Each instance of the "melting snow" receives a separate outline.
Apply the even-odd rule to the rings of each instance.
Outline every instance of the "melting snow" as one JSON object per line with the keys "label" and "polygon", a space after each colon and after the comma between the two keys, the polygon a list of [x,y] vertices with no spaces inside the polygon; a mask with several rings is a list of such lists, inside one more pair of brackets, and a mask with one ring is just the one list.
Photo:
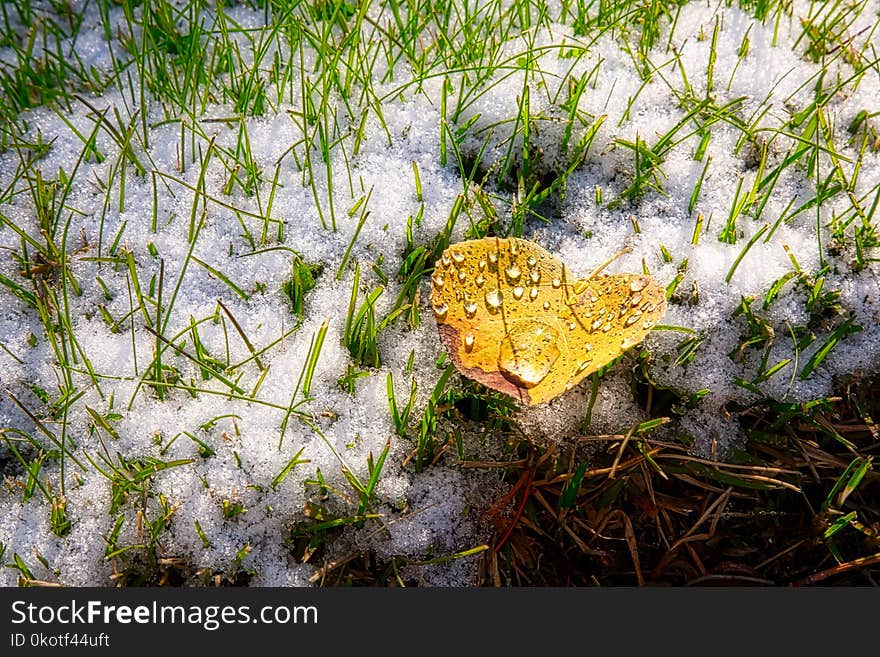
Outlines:
{"label": "melting snow", "polygon": [[[416,331],[396,321],[380,334],[381,367],[355,380],[353,394],[338,385],[352,359],[341,342],[353,279],[352,265],[335,275],[357,228],[360,212],[347,213],[369,192],[369,214],[350,253],[350,265],[359,262],[362,288],[382,283],[370,267],[378,262],[389,280],[376,308],[382,318],[400,291],[395,277],[404,250],[407,219],[424,210],[412,233],[416,243],[427,243],[442,230],[464,185],[455,167],[438,164],[440,77],[428,79],[416,94],[399,66],[393,83],[382,83],[384,126],[371,115],[359,154],[333,152],[336,231],[322,228],[314,197],[289,150],[303,135],[289,111],[246,121],[250,149],[269,182],[279,166],[272,216],[284,221],[284,246],[325,267],[305,301],[305,319],[299,328],[280,286],[290,275],[291,252],[283,249],[254,252],[242,233],[261,234],[269,184],[261,183],[259,198],[223,194],[228,175],[215,155],[206,171],[207,213],[192,204],[208,142],[181,156],[179,123],[152,127],[149,151],[142,156],[155,176],[125,172],[125,207],[112,192],[109,207],[94,181],[107,180],[119,149],[103,130],[96,139],[105,161],[83,161],[66,206],[73,208],[69,233],[70,264],[83,295],[69,295],[71,328],[100,383],[99,392],[79,358],[74,383],[82,395],[68,408],[65,431],[84,467],[65,461],[70,534],[59,539],[49,527],[49,505],[39,493],[24,502],[19,486],[0,489],[0,543],[31,565],[36,577],[76,585],[110,585],[112,569],[103,542],[114,530],[109,481],[85,460],[122,456],[193,461],[155,474],[145,508],[150,519],[160,516],[159,493],[176,509],[160,541],[161,553],[182,558],[196,567],[230,572],[241,548],[250,546],[241,563],[256,585],[308,585],[320,566],[356,550],[372,550],[378,559],[405,558],[404,576],[427,585],[462,585],[474,581],[479,556],[424,566],[411,565],[478,546],[489,537],[485,511],[504,493],[498,474],[456,466],[453,452],[418,474],[406,461],[415,444],[396,435],[387,402],[386,375],[393,372],[397,399],[406,398],[415,379],[418,415],[441,372],[435,323],[426,305]],[[628,244],[633,249],[610,265],[609,271],[640,271],[643,262],[664,285],[683,274],[663,324],[685,327],[703,338],[690,364],[676,364],[676,345],[690,334],[656,330],[647,341],[655,383],[686,395],[709,390],[673,427],[703,454],[741,441],[737,423],[718,410],[729,401],[748,403],[758,397],[732,381],[756,376],[761,353],[732,358],[746,323],[731,316],[745,296],[776,331],[769,363],[791,361],[758,387],[768,397],[796,402],[828,394],[836,374],[877,370],[880,352],[880,297],[876,262],[854,273],[849,249],[834,258],[824,283],[863,331],[845,337],[806,380],[796,374],[831,333],[820,325],[813,344],[797,352],[786,327],[806,323],[805,291],[789,280],[767,311],[759,305],[773,282],[793,270],[792,257],[809,277],[821,268],[816,226],[848,210],[846,194],[780,224],[764,239],[780,217],[815,196],[815,185],[802,166],[788,166],[777,180],[759,221],[739,216],[735,245],[718,241],[736,194],[750,191],[758,174],[757,155],[731,124],[713,124],[704,160],[693,158],[701,137],[689,125],[664,157],[662,187],[630,205],[606,206],[633,180],[634,154],[614,140],[655,142],[687,113],[678,101],[685,74],[696,98],[705,98],[712,30],[719,25],[712,97],[716,105],[740,103],[735,114],[768,138],[766,176],[797,142],[775,133],[813,100],[821,69],[792,48],[799,21],[815,3],[799,3],[775,32],[738,9],[698,3],[683,6],[671,35],[667,24],[649,58],[658,71],[645,84],[630,55],[609,34],[590,42],[559,23],[510,40],[505,53],[516,59],[533,39],[545,85],[530,86],[531,115],[560,116],[550,97],[571,78],[592,77],[577,109],[591,117],[605,116],[585,162],[569,178],[558,221],[528,221],[523,235],[555,251],[581,276]],[[259,404],[223,396],[228,389],[167,348],[165,359],[205,392],[169,391],[163,401],[143,381],[157,342],[131,299],[129,267],[95,259],[127,252],[133,257],[141,288],[156,286],[161,272],[165,305],[180,281],[164,334],[192,351],[191,323],[209,354],[239,364],[231,378],[246,395],[258,387]],[[329,486],[352,494],[337,454],[361,481],[369,479],[367,456],[378,457],[390,439],[390,451],[376,491],[381,522],[341,528],[316,562],[298,563],[287,545],[290,530],[320,493],[310,481],[320,472]],[[0,297],[1,385],[29,408],[47,410],[34,391],[58,398],[61,369],[36,313],[4,290]],[[474,154],[488,137],[485,162],[504,159],[522,88],[522,74],[503,69],[459,117],[460,126],[474,118],[462,150]],[[590,433],[623,432],[646,417],[631,395],[629,355],[600,382]],[[558,442],[579,434],[589,396],[589,380],[578,391],[517,419],[525,432]],[[47,108],[28,113],[30,132],[53,144],[38,164],[43,172],[73,171],[83,144],[61,117]],[[876,107],[880,80],[867,74],[850,93],[835,95],[823,110],[838,145],[849,144],[847,127],[860,110]],[[330,322],[306,406],[326,440],[294,416],[280,429],[313,339],[323,322]],[[107,70],[110,64],[101,26],[91,8],[74,48],[87,65]],[[559,165],[562,121],[536,121],[532,148],[546,169]],[[501,441],[478,425],[463,423],[463,447],[467,459],[503,458]],[[18,193],[0,206],[3,215],[32,236],[40,232],[21,178]],[[0,396],[0,425],[47,439],[6,394]],[[116,545],[143,543],[136,494],[118,510],[125,516]],[[880,183],[878,155],[868,148],[854,196],[871,198]],[[232,121],[202,123],[218,148],[235,149],[240,133]],[[114,425],[118,440],[93,429],[88,409],[121,415]],[[86,106],[77,103],[65,118],[84,135],[95,128]],[[0,153],[0,179],[5,189],[20,164],[15,151]],[[854,28],[856,48],[870,37],[876,1]],[[260,353],[263,371],[216,300],[221,300]],[[110,90],[91,105],[128,111],[121,91]],[[2,251],[21,253],[22,241],[5,226],[0,231]],[[26,478],[5,443],[0,448],[6,475]],[[40,475],[57,490],[60,463],[49,459]],[[0,274],[22,283],[16,260],[3,257]],[[329,222],[326,178],[315,181],[325,222]],[[745,244],[765,229],[727,282],[726,277]],[[273,480],[302,448],[301,462],[274,488]],[[236,18],[258,28],[261,15],[238,8]],[[243,300],[210,270],[221,271],[250,298]],[[205,119],[229,117],[230,107],[207,106]],[[224,500],[247,510],[233,518],[223,517]],[[327,504],[350,516],[355,508],[331,496]],[[117,333],[103,321],[99,306],[121,322]],[[691,212],[687,204],[706,166],[702,189]],[[15,585],[16,571],[1,569],[0,584]],[[416,199],[413,162],[418,166],[424,199]],[[463,217],[454,228],[453,239],[464,239],[468,221]],[[61,418],[44,417],[47,428],[61,436]],[[706,219],[696,244],[691,243],[698,214]],[[858,144],[841,147],[841,154],[856,161]],[[149,122],[163,118],[159,106],[149,107]],[[186,270],[193,224],[199,232]],[[832,161],[823,155],[817,165],[828,174]],[[579,59],[565,56],[572,47],[586,49]],[[31,557],[37,551],[51,567],[47,570]],[[672,60],[673,49],[681,55],[682,72]],[[297,96],[285,110],[301,111]],[[747,33],[748,55],[738,54]]]}

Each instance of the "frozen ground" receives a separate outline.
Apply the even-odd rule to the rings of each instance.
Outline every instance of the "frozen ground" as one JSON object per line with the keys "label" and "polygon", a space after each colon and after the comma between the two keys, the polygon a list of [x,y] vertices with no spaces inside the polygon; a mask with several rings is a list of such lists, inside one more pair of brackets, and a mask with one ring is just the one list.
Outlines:
{"label": "frozen ground", "polygon": [[[25,164],[23,145],[0,153],[0,275],[45,298],[40,279],[53,286],[51,335],[34,305],[0,285],[1,459],[6,485],[0,489],[0,539],[7,564],[17,555],[38,579],[76,585],[112,585],[111,575],[149,543],[154,554],[212,572],[250,571],[252,585],[308,585],[320,580],[320,567],[355,551],[372,551],[379,560],[401,559],[403,577],[427,585],[468,585],[474,578],[480,555],[417,565],[479,546],[490,537],[485,512],[505,491],[496,472],[458,466],[455,446],[419,472],[413,465],[414,439],[396,433],[385,388],[391,372],[399,405],[416,382],[416,424],[444,367],[423,278],[417,329],[400,317],[378,332],[379,368],[356,365],[343,341],[357,263],[361,295],[385,286],[376,304],[377,321],[386,316],[397,299],[409,217],[413,243],[429,245],[464,199],[451,239],[462,240],[481,209],[447,142],[447,165],[441,165],[441,98],[448,79],[447,119],[463,129],[460,147],[467,161],[483,149],[481,173],[498,169],[510,150],[522,168],[521,107],[527,78],[531,168],[552,172],[565,165],[563,138],[571,86],[584,78],[570,143],[599,126],[585,159],[571,174],[551,223],[528,217],[522,234],[554,251],[581,276],[627,244],[633,250],[611,264],[610,272],[648,270],[667,286],[679,278],[664,324],[646,340],[650,379],[690,402],[666,429],[702,454],[717,453],[743,439],[729,405],[767,398],[798,403],[830,394],[835,376],[877,371],[880,355],[880,295],[871,228],[880,188],[876,135],[858,113],[875,111],[880,85],[876,63],[857,74],[859,57],[876,61],[878,2],[871,1],[847,25],[847,56],[812,57],[802,21],[819,24],[817,3],[795,2],[791,13],[758,20],[742,9],[701,2],[685,5],[642,58],[614,32],[578,34],[571,20],[504,34],[497,71],[479,83],[467,70],[423,77],[401,57],[390,72],[385,56],[375,58],[370,100],[382,109],[350,118],[338,96],[332,96],[334,125],[303,121],[303,89],[297,76],[265,115],[240,120],[224,98],[207,98],[195,129],[160,102],[139,105],[136,65],[126,71],[131,85],[71,103],[71,111],[39,108],[27,112],[25,140],[52,144],[38,160]],[[32,191],[37,170],[45,181],[74,176],[52,237],[68,254],[67,266],[81,293],[54,268],[23,278],[22,263],[44,242]],[[647,417],[633,398],[631,355],[602,379],[588,432],[622,432]],[[579,432],[589,395],[589,383],[520,420],[524,430],[564,440]],[[117,39],[109,50],[100,16],[91,3],[77,37],[66,44],[90,69],[108,72],[126,56]],[[457,429],[466,461],[504,459],[506,442],[482,423],[439,417],[438,441]],[[331,531],[319,555],[303,563],[290,538],[292,528],[365,512],[375,516]],[[301,324],[280,288],[291,276],[292,251],[323,270],[306,296]],[[244,52],[260,42],[264,12],[238,7],[227,12],[247,34],[238,39]],[[111,478],[128,476],[151,458],[168,464],[115,503]],[[254,195],[230,183],[231,161],[246,153],[262,175]],[[123,163],[119,142],[95,120],[106,109],[105,120],[139,135],[130,142],[146,173]],[[345,470],[364,483],[388,443],[390,447],[368,509],[361,509]],[[178,379],[160,395],[150,381],[157,345]],[[328,325],[306,399],[298,382],[323,323]],[[196,354],[193,325],[203,352],[220,363],[224,380],[208,377],[183,353]],[[485,191],[503,223],[511,221],[513,193],[487,183]],[[69,532],[54,531],[50,500],[64,492]],[[660,151],[654,179],[626,143]],[[306,45],[294,56],[313,81],[320,57]],[[340,133],[324,163],[315,136],[319,127]],[[19,459],[36,464],[36,442],[54,452],[39,460],[37,491]],[[390,13],[374,2],[362,27],[392,24]],[[82,158],[84,137],[93,134],[104,159]],[[735,312],[744,298],[754,298],[752,324]],[[644,193],[623,198],[639,174],[646,180]],[[0,583],[13,586],[20,572],[4,567]],[[350,371],[363,371],[347,389],[339,381]],[[778,296],[763,308],[763,299],[779,280]],[[125,32],[121,8],[110,19]],[[206,12],[203,29],[220,29]],[[148,325],[180,348],[169,348]],[[454,373],[447,386],[465,385]]]}

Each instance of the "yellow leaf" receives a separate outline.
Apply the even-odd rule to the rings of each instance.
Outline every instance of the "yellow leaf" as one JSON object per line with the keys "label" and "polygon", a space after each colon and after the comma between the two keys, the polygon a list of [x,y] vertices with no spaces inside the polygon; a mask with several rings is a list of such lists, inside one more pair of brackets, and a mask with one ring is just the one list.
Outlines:
{"label": "yellow leaf", "polygon": [[515,238],[485,238],[450,245],[437,262],[432,277],[432,306],[442,340],[457,369],[464,375],[529,405],[541,404],[555,398],[638,343],[665,314],[666,301],[663,289],[652,276],[624,273],[610,275],[598,274],[578,281],[557,257],[533,242]]}

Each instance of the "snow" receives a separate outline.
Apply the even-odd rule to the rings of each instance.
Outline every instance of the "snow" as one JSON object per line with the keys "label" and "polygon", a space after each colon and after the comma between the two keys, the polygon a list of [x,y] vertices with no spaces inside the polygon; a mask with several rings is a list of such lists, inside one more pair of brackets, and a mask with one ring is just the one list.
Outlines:
{"label": "snow", "polygon": [[[38,493],[26,500],[13,480],[27,478],[4,441],[0,449],[8,484],[0,490],[0,543],[26,560],[38,578],[74,585],[110,585],[115,560],[104,556],[118,514],[125,516],[116,546],[145,542],[144,520],[160,516],[159,494],[176,510],[158,548],[198,568],[231,572],[240,549],[251,547],[242,564],[256,586],[307,586],[324,563],[361,549],[381,560],[404,559],[404,576],[427,586],[468,585],[476,578],[480,555],[424,566],[412,565],[479,546],[491,536],[486,511],[506,492],[498,473],[458,467],[453,450],[419,473],[407,459],[415,443],[396,435],[387,402],[386,377],[391,371],[399,401],[416,381],[418,418],[439,376],[441,349],[423,287],[419,328],[395,320],[378,336],[382,365],[355,381],[353,394],[338,385],[352,361],[342,339],[356,261],[360,265],[361,295],[384,283],[376,314],[384,318],[401,288],[396,276],[406,244],[407,219],[422,214],[412,233],[416,244],[427,243],[444,228],[457,197],[467,189],[455,166],[439,164],[441,76],[428,78],[418,93],[402,63],[389,81],[375,83],[384,121],[370,113],[357,154],[337,147],[331,154],[336,231],[331,231],[326,170],[317,150],[311,153],[324,228],[307,175],[296,167],[304,154],[299,85],[276,113],[244,120],[249,147],[263,178],[257,196],[223,192],[230,173],[218,161],[240,143],[239,122],[201,122],[196,152],[189,137],[181,167],[179,122],[151,127],[149,148],[140,158],[154,175],[138,176],[130,167],[110,178],[120,150],[106,130],[98,130],[95,143],[107,159],[82,161],[66,205],[73,209],[68,237],[69,266],[84,292],[69,297],[72,332],[98,378],[95,386],[80,359],[74,385],[81,393],[63,419],[82,466],[65,462],[70,533],[59,539],[49,525],[49,503]],[[609,265],[608,272],[639,271],[643,263],[666,286],[687,260],[678,291],[699,290],[697,303],[672,302],[662,323],[704,336],[692,362],[676,366],[676,344],[689,334],[656,330],[647,339],[652,380],[685,396],[709,388],[709,393],[665,429],[688,440],[696,454],[711,455],[743,440],[736,421],[719,411],[728,402],[750,403],[758,398],[732,381],[756,377],[760,352],[732,359],[746,325],[732,314],[746,296],[775,331],[769,363],[792,361],[758,387],[769,398],[799,402],[829,394],[837,375],[876,371],[880,362],[880,288],[875,261],[854,272],[850,247],[830,260],[824,284],[863,329],[844,338],[808,379],[796,373],[833,330],[820,323],[811,346],[796,351],[787,328],[808,321],[805,288],[790,280],[766,311],[759,306],[771,284],[792,270],[792,256],[809,278],[821,268],[815,208],[779,224],[768,241],[759,238],[727,282],[729,271],[751,237],[815,195],[815,183],[803,166],[788,166],[779,178],[759,220],[740,215],[736,244],[718,241],[739,184],[746,194],[760,173],[738,129],[723,121],[712,125],[705,179],[692,213],[687,204],[707,162],[692,157],[701,137],[695,133],[674,145],[663,159],[662,194],[649,191],[634,203],[607,206],[633,179],[634,154],[615,140],[644,140],[650,147],[687,113],[676,97],[685,91],[684,74],[695,99],[705,99],[713,29],[719,25],[711,96],[717,107],[741,98],[737,117],[755,123],[768,144],[765,176],[796,146],[788,121],[812,101],[818,80],[827,87],[850,75],[847,65],[835,60],[826,75],[793,44],[814,3],[798,2],[793,17],[764,25],[740,9],[700,2],[682,6],[671,35],[667,22],[649,59],[658,71],[644,83],[630,56],[610,33],[590,41],[559,22],[510,39],[503,52],[515,60],[533,41],[542,75],[530,82],[530,112],[535,117],[532,151],[542,153],[535,166],[551,170],[563,160],[557,91],[565,98],[569,77],[592,76],[577,108],[586,117],[606,116],[584,163],[569,177],[558,221],[528,221],[523,234],[559,254],[571,269],[582,276],[627,245],[632,249]],[[4,290],[0,294],[0,362],[3,389],[38,414],[58,438],[63,427],[34,393],[37,386],[57,400],[63,372],[36,312]],[[203,391],[169,390],[163,400],[144,381],[157,343],[135,302],[127,264],[96,260],[130,253],[144,291],[162,275],[165,307],[179,284],[164,334],[186,351],[194,350],[191,323],[211,356],[241,364],[228,378],[260,402],[230,398],[218,379],[204,380],[193,363],[167,348],[163,360]],[[498,164],[506,156],[523,86],[522,72],[502,68],[458,118],[461,126],[476,117],[460,148],[474,155],[488,138],[485,162]],[[329,532],[322,561],[297,561],[288,545],[292,527],[304,522],[307,501],[345,517],[356,513],[356,496],[340,464],[363,482],[389,440],[390,448],[372,507],[378,518]],[[647,417],[631,393],[632,356],[627,356],[600,381],[589,433],[623,433]],[[523,432],[543,444],[577,439],[590,397],[588,380],[569,395],[514,416]],[[45,176],[74,171],[83,143],[54,110],[38,107],[27,114],[30,135],[54,142],[38,164]],[[846,129],[859,111],[876,107],[880,78],[869,73],[829,99],[823,110],[842,155],[855,161],[859,154]],[[103,457],[117,464],[149,458],[186,462],[154,474],[146,497],[134,492],[111,516],[111,484],[88,460],[109,468]],[[300,327],[280,289],[292,266],[290,248],[324,269],[305,299],[305,317]],[[325,320],[328,328],[305,408],[324,437],[294,415],[281,427],[314,337]],[[74,48],[86,65],[111,70],[97,10],[90,6]],[[242,226],[259,239],[275,167],[280,171],[271,217],[283,221],[285,248],[254,253]],[[460,421],[466,459],[504,459],[504,442],[475,423]],[[18,179],[17,194],[4,196],[0,212],[29,235],[40,234],[24,179]],[[14,443],[17,429],[48,441],[6,393],[0,397],[0,426]],[[853,194],[868,207],[880,181],[878,154],[868,147]],[[878,2],[870,2],[852,27],[855,48],[873,40]],[[130,116],[129,92],[113,88],[88,103]],[[92,110],[77,102],[63,116],[85,136],[95,128]],[[369,192],[369,213],[338,281],[336,274],[357,228],[359,212],[347,213]],[[822,225],[850,210],[843,192],[823,204],[817,221]],[[20,165],[15,150],[0,153],[0,187],[7,188]],[[89,410],[122,415],[113,424],[118,440],[93,425]],[[211,138],[216,148],[203,179],[208,201],[193,197]],[[19,234],[2,225],[0,250],[21,254]],[[239,6],[231,12],[241,24],[260,29],[262,14]],[[2,257],[0,275],[27,285],[14,258]],[[40,476],[58,493],[60,463],[45,461]],[[224,304],[260,353],[262,371],[218,300]],[[246,300],[188,255],[223,273],[249,296]],[[200,119],[233,117],[232,107],[209,105]],[[303,460],[275,487],[274,479],[301,448]],[[239,502],[247,511],[232,518],[223,517],[223,501]],[[314,482],[318,471],[330,487],[353,499],[322,493]],[[101,318],[99,304],[122,323],[115,334]],[[165,117],[155,102],[147,108],[150,125]],[[464,216],[454,228],[453,240],[463,239],[469,223]],[[0,584],[15,585],[17,572],[2,568]],[[412,163],[419,171],[424,199],[417,199]],[[692,243],[697,215],[706,219],[698,242]],[[579,59],[562,55],[577,44],[585,50]],[[827,176],[833,164],[824,154],[817,165]],[[385,283],[370,269],[381,257]],[[451,88],[457,89],[463,72],[449,72]],[[95,181],[112,181],[107,198]],[[193,246],[190,216],[200,228]],[[510,211],[500,202],[496,208],[505,221]],[[378,57],[375,81],[386,72]],[[453,427],[444,419],[437,436]],[[98,276],[113,294],[106,299]],[[740,59],[744,34],[749,52]],[[673,258],[664,263],[661,243]],[[31,557],[39,552],[49,569]],[[684,73],[672,59],[679,52]]]}

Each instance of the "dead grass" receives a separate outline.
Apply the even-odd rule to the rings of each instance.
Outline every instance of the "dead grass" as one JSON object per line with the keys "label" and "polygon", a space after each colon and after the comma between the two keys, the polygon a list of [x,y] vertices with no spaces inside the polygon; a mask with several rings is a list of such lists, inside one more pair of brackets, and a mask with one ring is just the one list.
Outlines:
{"label": "dead grass", "polygon": [[[532,452],[527,464],[510,468],[510,479],[515,482],[510,499],[499,501],[505,511],[497,513],[495,539],[481,569],[481,586],[797,586],[801,585],[876,586],[880,581],[880,475],[870,469],[880,446],[880,434],[872,419],[880,409],[880,378],[846,383],[829,403],[786,420],[780,409],[764,405],[738,410],[738,416],[751,438],[731,463],[695,458],[677,443],[646,439],[624,445],[624,436],[584,437],[580,440],[601,442],[598,456],[587,466],[575,496],[569,489],[581,466],[575,449],[566,453]],[[864,476],[850,490],[853,463],[866,464]]]}

